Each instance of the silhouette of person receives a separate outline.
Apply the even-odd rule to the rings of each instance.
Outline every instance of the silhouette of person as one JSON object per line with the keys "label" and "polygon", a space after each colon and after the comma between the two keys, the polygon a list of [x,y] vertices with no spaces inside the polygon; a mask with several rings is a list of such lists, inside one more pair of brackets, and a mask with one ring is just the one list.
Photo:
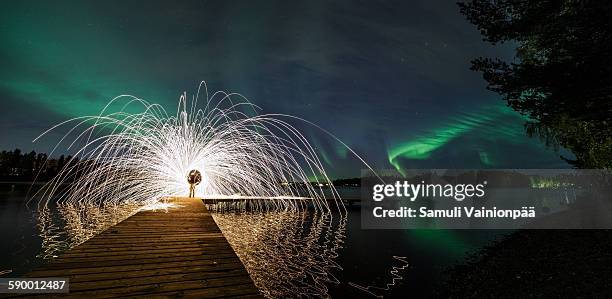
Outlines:
{"label": "silhouette of person", "polygon": [[190,186],[189,197],[191,198],[195,197],[195,186],[194,184],[190,184]]}
{"label": "silhouette of person", "polygon": [[201,181],[201,173],[197,170],[194,169],[189,172],[187,176],[187,180],[190,185],[189,196],[189,198],[194,198],[195,196],[195,186],[199,184]]}

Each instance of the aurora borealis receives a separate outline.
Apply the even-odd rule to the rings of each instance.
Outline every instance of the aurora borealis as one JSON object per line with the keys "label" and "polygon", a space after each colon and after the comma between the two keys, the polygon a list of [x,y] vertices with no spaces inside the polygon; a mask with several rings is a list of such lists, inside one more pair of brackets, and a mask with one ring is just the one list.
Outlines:
{"label": "aurora borealis", "polygon": [[[523,128],[519,124],[528,120],[510,109],[498,103],[497,105],[482,106],[473,111],[460,114],[447,119],[438,125],[419,134],[388,149],[389,163],[399,170],[403,167],[408,167],[416,161],[425,161],[436,156],[436,152],[444,152],[446,147],[459,147],[459,151],[452,152],[447,151],[446,155],[455,156],[459,159],[472,159],[464,163],[457,161],[451,161],[449,168],[473,167],[472,165],[485,168],[506,167],[510,168],[519,161],[505,155],[512,154],[511,148],[528,148],[540,161],[547,158],[538,155],[547,151],[545,147],[525,138]],[[529,162],[529,158],[521,154],[516,157]],[[409,161],[408,165],[400,163],[402,160]],[[467,147],[470,151],[462,152]],[[554,164],[554,160],[550,159],[550,163]],[[530,163],[537,164],[532,159]]]}
{"label": "aurora borealis", "polygon": [[[523,131],[524,119],[504,105],[497,95],[487,91],[479,74],[469,70],[469,60],[482,55],[511,56],[512,45],[494,48],[482,42],[478,31],[465,21],[452,1],[344,2],[307,1],[288,4],[282,1],[254,2],[188,1],[179,3],[122,1],[87,2],[46,2],[20,1],[1,4],[0,17],[0,148],[49,151],[52,137],[35,144],[30,143],[42,131],[65,118],[96,113],[112,96],[131,94],[163,105],[170,111],[182,91],[194,92],[200,80],[206,80],[211,88],[239,92],[261,107],[264,113],[287,113],[308,119],[334,133],[377,168],[405,167],[424,168],[516,167],[521,168],[566,167],[559,154],[542,146],[539,140],[526,137]],[[360,164],[335,142],[312,127],[302,126],[334,177],[354,177],[359,175]]]}

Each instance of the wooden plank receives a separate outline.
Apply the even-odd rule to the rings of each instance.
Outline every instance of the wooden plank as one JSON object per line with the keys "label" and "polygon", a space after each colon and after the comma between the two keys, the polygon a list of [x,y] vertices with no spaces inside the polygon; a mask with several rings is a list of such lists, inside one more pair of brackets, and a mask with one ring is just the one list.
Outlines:
{"label": "wooden plank", "polygon": [[105,256],[133,255],[148,254],[160,254],[165,253],[169,254],[177,252],[194,251],[207,253],[213,250],[228,250],[231,248],[224,244],[218,244],[204,245],[199,246],[188,245],[184,246],[158,247],[151,248],[146,246],[142,247],[131,247],[127,250],[120,250],[122,251],[114,250],[112,251],[101,248],[96,249],[71,251],[63,256],[68,257],[77,258],[82,257]]}
{"label": "wooden plank", "polygon": [[[110,273],[127,272],[143,272],[144,270],[157,269],[177,268],[182,269],[201,266],[211,269],[219,269],[224,268],[225,263],[216,263],[213,261],[206,260],[202,261],[186,261],[169,263],[163,264],[157,263],[138,265],[128,265],[112,267],[78,268],[66,269],[56,269],[40,270],[36,273],[38,277],[61,277],[61,274],[73,275],[82,274]],[[231,267],[242,267],[243,269],[242,263],[230,263]],[[215,267],[211,267],[212,264]]]}
{"label": "wooden plank", "polygon": [[244,274],[243,269],[237,264],[222,264],[213,269],[207,266],[194,266],[187,270],[183,268],[166,268],[146,270],[142,270],[137,272],[133,271],[121,271],[106,273],[78,274],[74,274],[73,277],[78,279],[80,283],[95,282],[136,278],[147,278],[151,276],[156,276],[178,274],[187,274],[191,273],[208,274],[220,276],[239,273]]}
{"label": "wooden plank", "polygon": [[178,208],[165,211],[142,211],[117,224],[27,275],[27,277],[66,277],[70,279],[71,293],[67,296],[94,298],[137,297],[157,298],[180,297],[237,297],[260,298],[261,294],[254,284],[243,265],[225,238],[200,199],[179,198],[171,200]]}

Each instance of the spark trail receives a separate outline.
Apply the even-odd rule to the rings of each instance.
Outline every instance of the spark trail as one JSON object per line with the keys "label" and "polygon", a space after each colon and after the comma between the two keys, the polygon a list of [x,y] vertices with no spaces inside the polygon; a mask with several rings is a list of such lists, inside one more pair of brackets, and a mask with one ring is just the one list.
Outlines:
{"label": "spark trail", "polygon": [[[175,208],[163,200],[172,197],[185,197],[191,190],[186,176],[196,169],[201,175],[200,184],[193,184],[196,196],[220,201],[207,207],[262,293],[268,297],[329,296],[328,285],[340,283],[333,274],[341,268],[335,260],[345,238],[346,210],[338,193],[325,171],[317,153],[303,134],[288,121],[295,121],[314,126],[335,140],[373,172],[372,168],[348,146],[330,132],[307,120],[284,114],[258,114],[259,108],[239,94],[220,92],[209,93],[204,81],[190,101],[184,92],[179,99],[176,113],[170,114],[159,105],[128,95],[116,97],[97,115],[69,119],[47,130],[39,138],[55,130],[67,130],[51,154],[63,146],[74,155],[54,178],[32,197],[40,198],[38,216],[40,234],[43,240],[41,258],[47,259],[76,246],[140,210]],[[205,98],[199,101],[200,91]]]}
{"label": "spark trail", "polygon": [[[66,144],[68,150],[76,148],[74,156],[37,195],[42,196],[41,206],[45,208],[54,197],[58,204],[79,204],[102,207],[124,205],[156,205],[166,197],[186,196],[190,189],[185,176],[192,170],[201,171],[202,181],[197,187],[196,194],[200,197],[233,197],[244,201],[251,197],[275,199],[266,202],[266,208],[299,211],[310,203],[318,211],[345,210],[317,154],[306,138],[286,120],[297,118],[280,114],[258,115],[259,108],[239,94],[218,91],[209,96],[207,85],[202,81],[195,96],[189,101],[185,92],[179,99],[176,114],[170,114],[161,106],[133,96],[125,95],[114,98],[98,115],[73,118],[51,128],[36,139],[54,130],[67,129],[67,132],[54,149]],[[122,105],[120,110],[111,112],[110,106]],[[198,102],[201,91],[206,96],[205,100]],[[311,184],[310,178],[316,178],[316,184]],[[326,192],[320,186],[329,186]]]}

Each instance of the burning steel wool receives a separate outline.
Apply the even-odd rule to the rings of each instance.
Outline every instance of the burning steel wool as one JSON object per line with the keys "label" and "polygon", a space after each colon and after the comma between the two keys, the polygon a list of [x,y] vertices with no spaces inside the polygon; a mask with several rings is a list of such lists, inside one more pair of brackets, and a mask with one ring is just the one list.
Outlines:
{"label": "burning steel wool", "polygon": [[[136,97],[126,95],[115,98],[97,115],[74,118],[54,126],[36,139],[56,130],[68,130],[54,150],[64,146],[73,151],[73,156],[54,179],[48,183],[33,197],[39,197],[39,230],[44,243],[40,257],[50,258],[79,244],[142,209],[173,208],[164,202],[167,198],[189,196],[220,200],[215,204],[207,204],[217,223],[244,264],[255,283],[266,296],[328,296],[327,283],[339,283],[332,272],[341,269],[334,260],[342,246],[346,221],[346,210],[315,151],[304,135],[287,121],[299,121],[316,127],[343,145],[370,169],[369,165],[334,135],[312,123],[296,117],[280,114],[258,114],[258,107],[239,94],[219,92],[210,95],[204,81],[190,101],[185,93],[180,96],[176,113],[170,114],[160,106]],[[272,277],[284,277],[276,282]],[[121,109],[111,112],[118,104]]]}
{"label": "burning steel wool", "polygon": [[[54,149],[67,144],[68,149],[77,148],[74,156],[53,180],[37,194],[43,197],[42,206],[46,206],[53,197],[59,205],[67,203],[106,206],[133,204],[144,206],[156,204],[165,198],[187,195],[214,198],[235,198],[243,203],[251,198],[268,199],[264,207],[285,210],[303,210],[307,204],[322,212],[345,209],[316,152],[303,135],[286,120],[298,120],[313,125],[309,122],[289,115],[276,114],[258,115],[258,107],[239,94],[218,91],[209,96],[206,84],[202,81],[195,96],[189,102],[186,93],[180,97],[176,114],[170,114],[160,106],[135,97],[125,95],[114,98],[98,115],[73,118],[57,125],[42,134],[37,139],[51,131],[63,128],[69,130]],[[199,171],[199,184],[186,182],[185,177],[193,170]],[[109,106],[123,104],[121,110],[111,112]],[[330,186],[326,195],[320,186]],[[207,97],[203,100],[199,99],[201,91]],[[135,109],[141,112],[130,113]]]}

